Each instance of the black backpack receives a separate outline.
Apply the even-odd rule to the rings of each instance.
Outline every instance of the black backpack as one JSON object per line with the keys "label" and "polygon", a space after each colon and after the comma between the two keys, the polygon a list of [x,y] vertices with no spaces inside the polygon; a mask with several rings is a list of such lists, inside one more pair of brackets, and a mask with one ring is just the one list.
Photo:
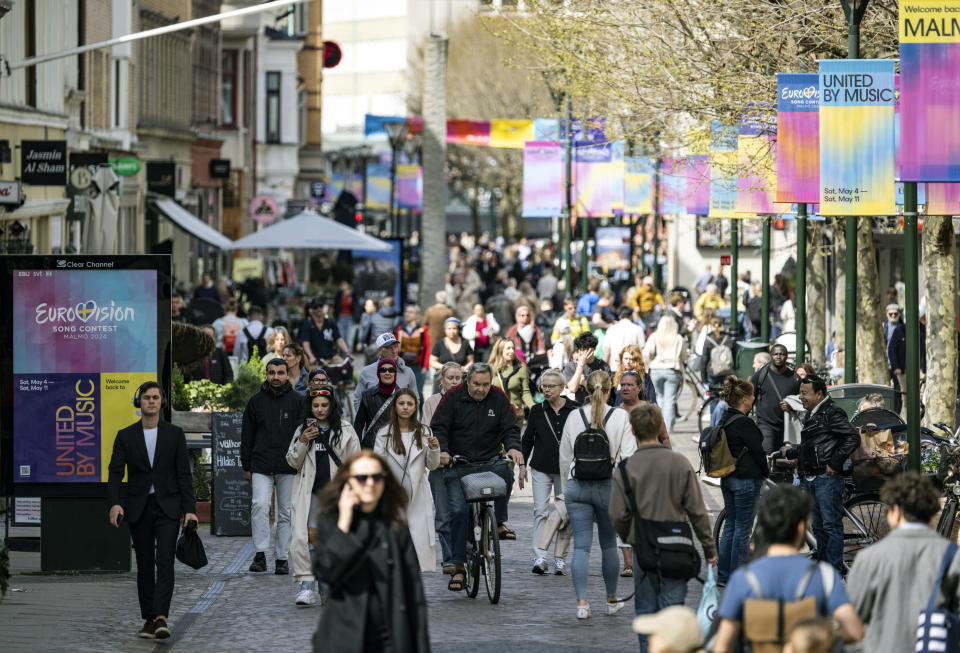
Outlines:
{"label": "black backpack", "polygon": [[253,337],[247,327],[244,327],[243,331],[247,339],[248,358],[252,358],[254,347],[257,347],[258,356],[263,357],[267,350],[267,344],[265,336],[268,328],[263,324],[259,337],[255,338]]}
{"label": "black backpack", "polygon": [[603,419],[602,427],[591,426],[582,407],[579,412],[581,418],[586,426],[585,430],[575,437],[573,448],[573,456],[574,464],[573,475],[577,480],[594,481],[611,479],[615,462],[610,453],[610,442],[604,429],[615,408],[610,408]]}

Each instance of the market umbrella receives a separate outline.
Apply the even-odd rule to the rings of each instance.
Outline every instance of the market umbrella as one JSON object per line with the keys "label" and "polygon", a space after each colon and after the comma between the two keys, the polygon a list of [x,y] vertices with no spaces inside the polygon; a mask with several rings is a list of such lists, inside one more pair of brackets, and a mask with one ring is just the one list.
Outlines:
{"label": "market umbrella", "polygon": [[230,249],[303,249],[392,251],[391,245],[328,218],[322,216],[310,208],[291,218],[279,221],[260,231],[248,235],[235,241],[230,245]]}

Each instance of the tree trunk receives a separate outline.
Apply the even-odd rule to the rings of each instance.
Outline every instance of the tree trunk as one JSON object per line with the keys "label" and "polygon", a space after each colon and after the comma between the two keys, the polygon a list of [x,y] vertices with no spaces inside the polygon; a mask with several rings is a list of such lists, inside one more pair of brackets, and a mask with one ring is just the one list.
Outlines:
{"label": "tree trunk", "polygon": [[479,239],[481,232],[479,205],[479,195],[480,187],[479,182],[475,180],[474,183],[470,200],[470,208],[471,214],[473,235],[475,239]]}
{"label": "tree trunk", "polygon": [[856,327],[857,347],[857,381],[861,383],[889,385],[890,378],[886,355],[883,328],[883,320],[878,311],[880,304],[880,295],[876,257],[872,228],[872,219],[868,217],[857,217],[857,224],[857,323]]}
{"label": "tree trunk", "polygon": [[846,254],[844,232],[844,218],[833,217],[832,222],[833,234],[834,276],[835,280],[834,295],[834,320],[835,328],[834,342],[838,353],[836,359],[838,367],[843,367],[844,332],[845,304],[845,264]]}
{"label": "tree trunk", "polygon": [[446,37],[430,34],[426,48],[426,67],[424,85],[424,119],[422,143],[424,175],[424,195],[422,225],[423,256],[421,266],[419,297],[421,306],[430,306],[436,293],[444,288],[444,277],[443,272],[446,268],[445,234],[446,226],[445,210],[446,206],[444,170],[446,155],[446,68],[448,42]]}
{"label": "tree trunk", "polygon": [[952,218],[941,216],[926,216],[922,232],[922,261],[925,292],[926,318],[926,355],[927,367],[924,403],[926,407],[924,422],[928,425],[943,421],[953,428],[956,418],[957,376],[958,359],[955,304],[956,290],[955,268],[956,250]]}
{"label": "tree trunk", "polygon": [[811,363],[818,365],[824,363],[824,356],[826,337],[825,308],[825,256],[822,244],[822,226],[820,222],[807,221],[806,280],[806,308],[807,312],[806,327],[806,338],[811,348]]}

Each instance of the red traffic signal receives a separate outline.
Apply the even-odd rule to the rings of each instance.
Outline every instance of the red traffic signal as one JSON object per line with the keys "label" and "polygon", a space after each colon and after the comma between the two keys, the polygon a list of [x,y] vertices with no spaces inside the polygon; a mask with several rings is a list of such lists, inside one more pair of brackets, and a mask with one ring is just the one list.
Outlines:
{"label": "red traffic signal", "polygon": [[340,63],[342,56],[342,52],[340,47],[335,41],[324,41],[323,46],[324,62],[323,64],[324,68],[331,68],[335,67]]}
{"label": "red traffic signal", "polygon": [[355,215],[355,222],[357,223],[361,223],[363,219],[363,216],[361,212],[356,212]]}

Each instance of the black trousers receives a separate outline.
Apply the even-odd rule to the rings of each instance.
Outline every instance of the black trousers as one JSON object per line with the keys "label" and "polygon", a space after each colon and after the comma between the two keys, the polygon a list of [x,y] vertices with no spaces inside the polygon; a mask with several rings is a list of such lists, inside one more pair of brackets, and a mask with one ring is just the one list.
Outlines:
{"label": "black trousers", "polygon": [[174,568],[175,550],[179,529],[179,521],[170,518],[161,510],[156,500],[155,495],[151,494],[139,519],[129,524],[137,563],[137,587],[142,619],[149,619],[159,615],[168,616],[174,585]]}

